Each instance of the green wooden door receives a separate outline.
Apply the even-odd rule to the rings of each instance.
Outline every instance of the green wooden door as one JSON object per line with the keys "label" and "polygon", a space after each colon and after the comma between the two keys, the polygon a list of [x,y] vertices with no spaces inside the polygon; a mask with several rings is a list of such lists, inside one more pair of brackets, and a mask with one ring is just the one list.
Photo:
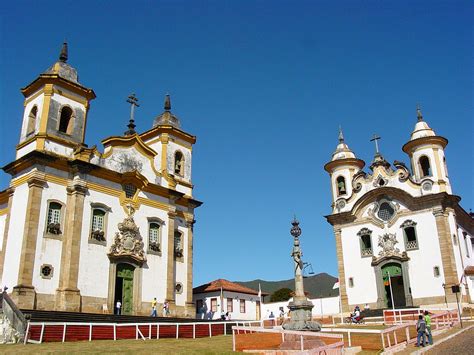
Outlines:
{"label": "green wooden door", "polygon": [[126,264],[120,264],[117,268],[117,277],[122,279],[122,314],[132,314],[133,310],[133,281],[134,267],[130,265]]}

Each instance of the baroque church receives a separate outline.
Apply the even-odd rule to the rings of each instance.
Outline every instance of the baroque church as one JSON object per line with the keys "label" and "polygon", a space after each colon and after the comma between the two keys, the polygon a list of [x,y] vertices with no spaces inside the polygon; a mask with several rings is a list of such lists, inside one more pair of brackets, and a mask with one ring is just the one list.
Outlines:
{"label": "baroque church", "polygon": [[194,210],[202,204],[193,198],[192,169],[192,150],[196,137],[184,131],[178,118],[171,111],[170,97],[166,95],[163,113],[150,122],[150,129],[142,133],[135,132],[133,110],[138,104],[135,96],[131,95],[128,101],[131,105],[131,117],[128,129],[122,136],[112,136],[102,140],[103,150],[87,146],[84,140],[90,102],[96,97],[94,91],[79,82],[77,70],[68,63],[67,43],[62,48],[58,61],[20,91],[25,96],[23,122],[15,160],[2,168],[12,177],[9,188],[0,193],[0,284],[8,287],[8,292],[20,308],[29,309],[94,312],[112,312],[117,301],[121,301],[123,314],[149,314],[151,301],[156,297],[159,304],[167,302],[172,316],[194,317],[195,309],[192,302],[193,238]]}
{"label": "baroque church", "polygon": [[[342,309],[349,312],[356,305],[366,305],[373,309],[430,305],[451,306],[456,303],[456,295],[463,303],[474,303],[474,228],[473,215],[465,211],[459,204],[461,198],[453,194],[445,157],[445,149],[449,141],[432,130],[417,108],[417,121],[408,142],[401,149],[409,156],[410,166],[406,166],[403,162],[395,161],[391,164],[380,154],[375,135],[376,153],[368,172],[364,171],[365,162],[357,157],[346,143],[341,130],[339,134],[339,143],[330,160],[324,167],[330,177],[332,196],[332,213],[325,218],[333,227],[335,236]],[[458,285],[460,293],[454,293]]]}

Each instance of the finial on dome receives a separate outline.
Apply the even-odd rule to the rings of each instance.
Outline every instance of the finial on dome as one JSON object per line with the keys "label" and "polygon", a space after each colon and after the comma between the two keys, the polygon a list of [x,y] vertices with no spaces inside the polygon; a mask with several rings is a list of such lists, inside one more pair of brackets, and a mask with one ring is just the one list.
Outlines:
{"label": "finial on dome", "polygon": [[418,122],[423,121],[423,117],[420,106],[421,105],[417,104],[417,118]]}
{"label": "finial on dome", "polygon": [[59,58],[60,61],[65,63],[66,61],[67,63],[68,55],[68,45],[66,41],[65,41],[62,46]]}
{"label": "finial on dome", "polygon": [[339,126],[339,134],[338,138],[340,143],[344,143],[344,139],[343,132],[341,126]]}
{"label": "finial on dome", "polygon": [[170,95],[168,94],[166,94],[164,104],[164,109],[165,111],[169,111],[171,110],[171,106]]}

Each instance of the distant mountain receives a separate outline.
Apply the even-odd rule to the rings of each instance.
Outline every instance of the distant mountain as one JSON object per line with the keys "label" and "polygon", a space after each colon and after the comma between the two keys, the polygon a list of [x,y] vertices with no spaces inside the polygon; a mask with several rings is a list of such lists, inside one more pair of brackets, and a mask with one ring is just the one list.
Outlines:
{"label": "distant mountain", "polygon": [[[338,295],[338,289],[333,289],[334,284],[338,279],[326,273],[321,273],[316,275],[304,278],[304,284],[305,292],[309,293],[308,298],[332,297]],[[288,288],[294,290],[294,279],[275,281],[268,281],[257,279],[258,280],[246,281],[235,281],[235,283],[245,286],[258,291],[259,283],[262,291],[270,294],[265,297],[265,301],[269,302],[271,294],[277,290],[283,288]]]}

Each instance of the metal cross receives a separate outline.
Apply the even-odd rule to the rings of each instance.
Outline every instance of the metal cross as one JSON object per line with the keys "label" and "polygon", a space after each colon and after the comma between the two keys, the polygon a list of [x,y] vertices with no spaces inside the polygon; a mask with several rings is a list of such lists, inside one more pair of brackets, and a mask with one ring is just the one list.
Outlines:
{"label": "metal cross", "polygon": [[369,141],[373,141],[375,142],[376,152],[378,154],[379,154],[379,150],[378,143],[377,141],[381,139],[381,137],[376,135],[377,134],[374,134],[372,139]]}
{"label": "metal cross", "polygon": [[131,104],[131,109],[130,120],[133,121],[134,121],[134,109],[135,107],[139,107],[138,100],[138,99],[133,92],[129,97],[128,96],[127,102]]}

